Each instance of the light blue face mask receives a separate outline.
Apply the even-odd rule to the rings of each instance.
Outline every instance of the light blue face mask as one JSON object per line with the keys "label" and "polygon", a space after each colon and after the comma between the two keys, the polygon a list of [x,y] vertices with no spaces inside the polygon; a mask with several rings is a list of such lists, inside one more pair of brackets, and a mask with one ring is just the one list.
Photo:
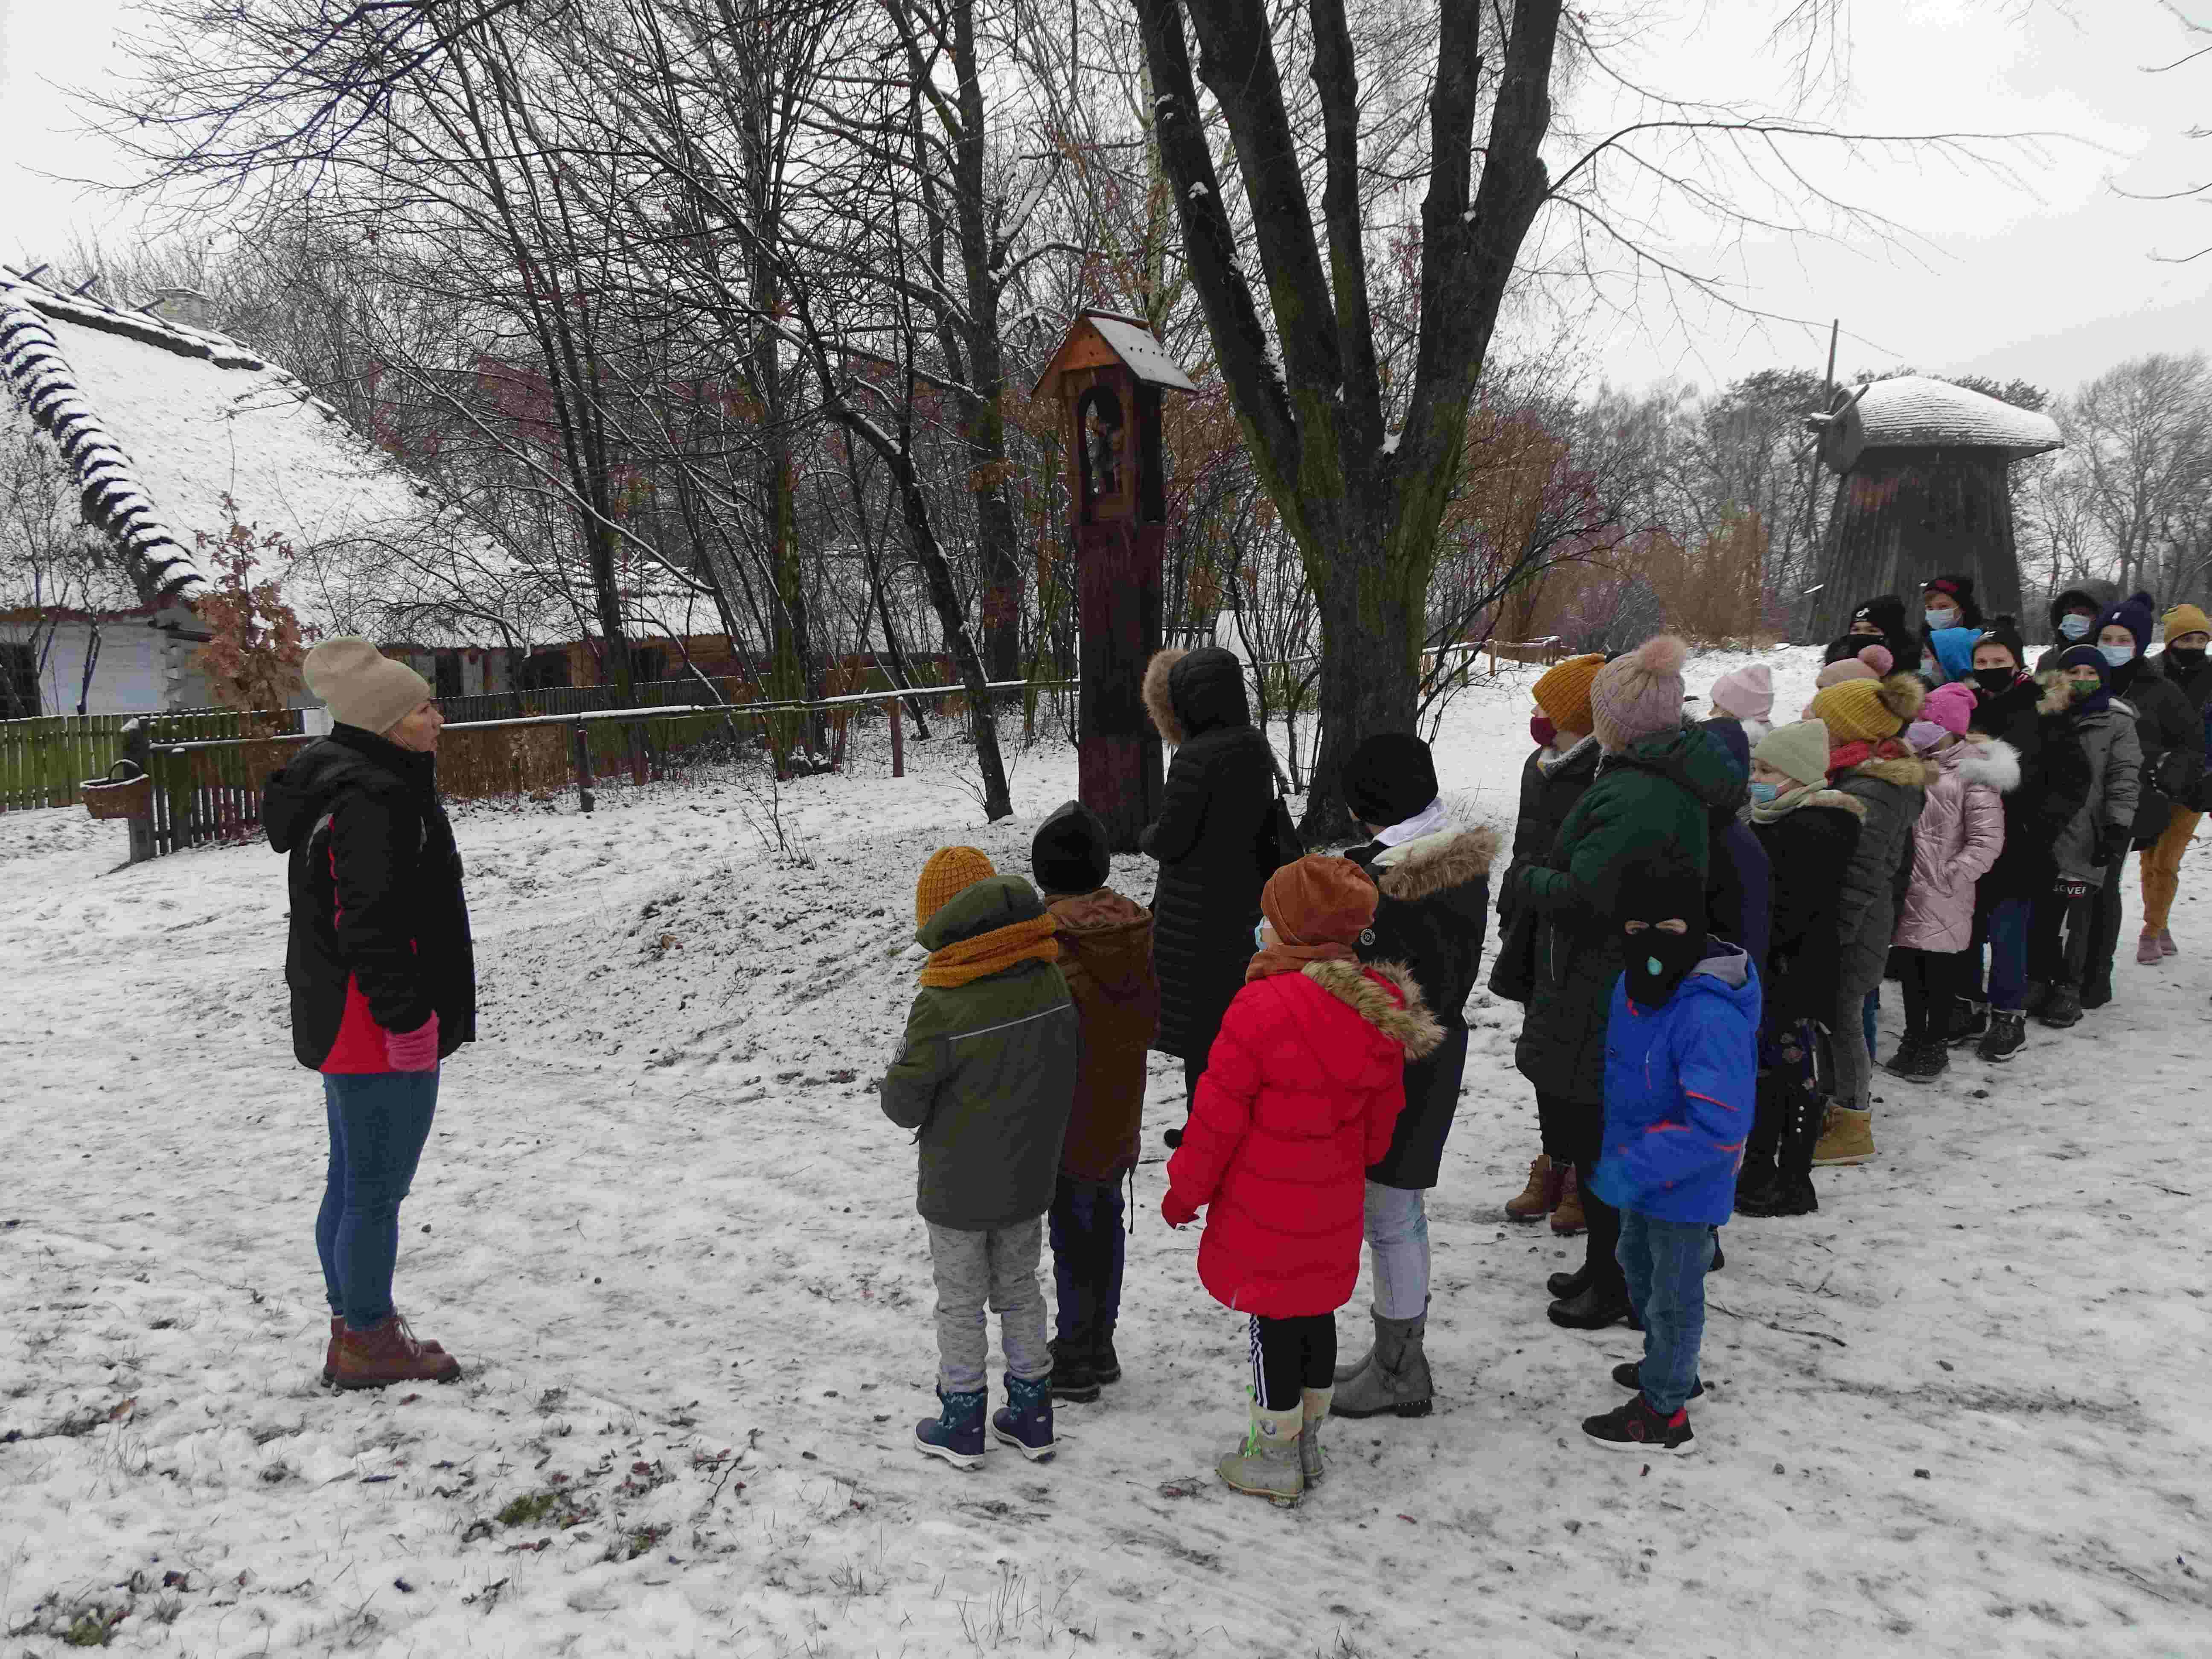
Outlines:
{"label": "light blue face mask", "polygon": [[1933,608],[1923,612],[1924,620],[1928,628],[1933,631],[1941,631],[1957,626],[1960,613],[1948,608],[1938,610]]}
{"label": "light blue face mask", "polygon": [[1255,925],[1254,931],[1254,941],[1256,950],[1263,951],[1267,948],[1263,934],[1267,924],[1263,921]]}
{"label": "light blue face mask", "polygon": [[1770,781],[1753,781],[1749,784],[1750,799],[1756,804],[1770,804],[1778,798],[1783,787],[1780,784]]}
{"label": "light blue face mask", "polygon": [[2101,645],[2098,647],[2109,665],[2116,668],[2124,665],[2133,659],[2136,653],[2134,645]]}
{"label": "light blue face mask", "polygon": [[2076,614],[2069,614],[2061,618],[2058,630],[2066,638],[2072,641],[2080,641],[2089,633],[2093,618]]}

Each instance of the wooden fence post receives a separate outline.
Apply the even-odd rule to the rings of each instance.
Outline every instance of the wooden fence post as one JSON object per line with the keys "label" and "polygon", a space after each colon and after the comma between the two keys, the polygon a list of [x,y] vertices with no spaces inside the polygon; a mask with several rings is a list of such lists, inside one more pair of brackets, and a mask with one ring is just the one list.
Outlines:
{"label": "wooden fence post", "polygon": [[902,716],[903,699],[896,695],[888,699],[892,759],[892,775],[894,779],[902,779],[905,775]]}
{"label": "wooden fence post", "polygon": [[641,787],[647,782],[647,771],[643,733],[640,723],[634,721],[624,721],[632,784]]}
{"label": "wooden fence post", "polygon": [[574,763],[577,775],[580,811],[592,814],[594,808],[590,748],[586,723],[579,720],[572,726]]}
{"label": "wooden fence post", "polygon": [[[127,819],[128,838],[128,862],[134,865],[155,857],[152,801],[149,783],[147,810]],[[123,727],[123,757],[133,763],[143,775],[151,773],[150,738],[144,720],[133,719]]]}

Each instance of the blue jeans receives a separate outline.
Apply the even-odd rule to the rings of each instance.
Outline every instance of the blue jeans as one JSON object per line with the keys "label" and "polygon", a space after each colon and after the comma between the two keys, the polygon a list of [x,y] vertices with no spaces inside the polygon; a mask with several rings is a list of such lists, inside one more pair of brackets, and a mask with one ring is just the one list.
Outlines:
{"label": "blue jeans", "polygon": [[366,1330],[392,1313],[391,1286],[397,1255],[398,1209],[409,1189],[434,1114],[440,1073],[426,1072],[324,1076],[330,1143],[326,1188],[317,1221],[316,1240],[331,1310],[355,1330]]}
{"label": "blue jeans", "polygon": [[1683,1406],[1698,1378],[1699,1351],[1705,1316],[1705,1278],[1713,1257],[1715,1230],[1710,1224],[1672,1222],[1623,1208],[1618,1255],[1632,1305],[1644,1327],[1645,1346],[1639,1376],[1645,1402],[1663,1419]]}
{"label": "blue jeans", "polygon": [[1421,1318],[1428,1304],[1431,1270],[1431,1249],[1423,1191],[1388,1187],[1369,1181],[1365,1188],[1364,1231],[1372,1261],[1376,1316],[1386,1319],[1407,1320]]}
{"label": "blue jeans", "polygon": [[[2029,975],[2028,963],[2032,901],[2023,898],[2008,898],[1995,904],[1985,921],[1988,940],[1987,1000],[1994,1011],[2019,1013],[2023,1007]],[[1973,1000],[1981,1001],[1984,981],[1979,971],[1980,954],[1974,955]]]}
{"label": "blue jeans", "polygon": [[1118,1318],[1125,1255],[1125,1201],[1119,1183],[1082,1182],[1063,1175],[1058,1177],[1048,1221],[1056,1296],[1055,1333],[1063,1342],[1079,1343],[1112,1335]]}

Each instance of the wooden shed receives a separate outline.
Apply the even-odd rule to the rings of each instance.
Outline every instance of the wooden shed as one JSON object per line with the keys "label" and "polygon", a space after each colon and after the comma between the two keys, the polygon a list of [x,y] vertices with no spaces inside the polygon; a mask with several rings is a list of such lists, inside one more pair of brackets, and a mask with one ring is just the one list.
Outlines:
{"label": "wooden shed", "polygon": [[1847,629],[1853,607],[1874,594],[1904,595],[1910,614],[1922,585],[1941,573],[1972,575],[1984,614],[2020,611],[2021,581],[2008,475],[2013,462],[2063,447],[2063,439],[2051,418],[1944,381],[1907,376],[1867,384],[1836,414],[1811,417],[1820,459],[1839,477],[1825,549],[1823,583],[1808,610],[1809,635],[1814,639],[1832,639]]}

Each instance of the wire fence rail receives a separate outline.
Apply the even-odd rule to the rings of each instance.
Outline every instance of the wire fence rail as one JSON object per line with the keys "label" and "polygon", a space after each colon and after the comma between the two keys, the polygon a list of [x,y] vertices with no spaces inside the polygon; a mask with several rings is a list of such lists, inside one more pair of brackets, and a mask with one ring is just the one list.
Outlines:
{"label": "wire fence rail", "polygon": [[[702,707],[690,703],[535,714],[505,720],[449,721],[441,733],[438,772],[441,793],[449,800],[550,796],[574,787],[584,811],[592,811],[594,792],[605,781],[623,778],[641,786],[734,737],[750,740],[754,725],[821,718],[828,728],[830,769],[842,766],[847,725],[854,716],[880,711],[890,728],[894,776],[903,775],[903,711],[909,702],[928,699],[966,699],[965,687],[955,686],[869,691],[823,699]],[[318,734],[302,731],[295,712],[288,732],[208,735],[168,724],[168,716],[116,717],[118,757],[142,768],[151,786],[145,812],[130,819],[133,863],[201,845],[246,838],[259,832],[262,789],[269,776]],[[1034,696],[1072,690],[1073,681],[1006,681],[988,684],[987,690]]]}

